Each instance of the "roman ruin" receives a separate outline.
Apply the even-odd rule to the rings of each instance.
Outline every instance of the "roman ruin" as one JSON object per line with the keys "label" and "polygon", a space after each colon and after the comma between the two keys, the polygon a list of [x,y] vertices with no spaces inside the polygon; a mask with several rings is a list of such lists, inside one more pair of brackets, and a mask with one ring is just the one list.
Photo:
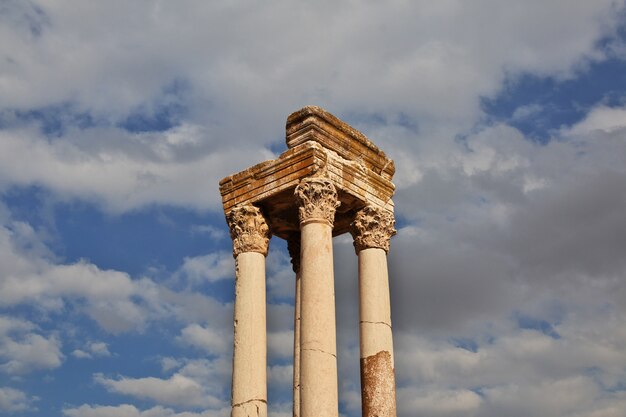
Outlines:
{"label": "roman ruin", "polygon": [[394,364],[387,259],[390,239],[395,233],[392,178],[395,170],[394,163],[361,133],[319,107],[308,106],[288,116],[286,127],[287,150],[274,160],[263,162],[219,181],[223,206],[233,242],[233,255],[236,261],[232,390],[232,417],[267,416],[265,259],[271,235],[287,240],[295,276],[293,417],[338,417],[338,387],[332,238],[347,232],[352,233],[358,263],[362,415],[369,417],[388,417],[396,415]]}

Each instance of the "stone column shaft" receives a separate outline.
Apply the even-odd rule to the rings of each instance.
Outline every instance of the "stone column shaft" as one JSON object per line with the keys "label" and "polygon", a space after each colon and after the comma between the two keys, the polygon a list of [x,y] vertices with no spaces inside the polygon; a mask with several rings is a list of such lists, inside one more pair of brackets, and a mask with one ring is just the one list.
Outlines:
{"label": "stone column shaft", "polygon": [[301,234],[301,255],[300,260],[301,304],[300,353],[300,417],[338,417],[338,392],[336,346],[336,333],[332,239],[332,227],[335,210],[338,204],[336,190],[330,181],[319,178],[304,179],[296,189],[296,197],[299,207]]}
{"label": "stone column shaft", "polygon": [[231,404],[231,417],[267,417],[267,369],[265,264],[269,238],[269,229],[259,209],[253,206],[236,207],[226,215],[230,227],[236,263],[236,279],[235,288],[233,366]]}
{"label": "stone column shaft", "polygon": [[387,253],[391,236],[395,234],[393,214],[380,210],[367,207],[358,213],[352,225],[352,231],[359,260],[359,285],[360,337],[362,412],[363,417],[396,417],[394,362],[387,260]]}
{"label": "stone column shaft", "polygon": [[300,341],[301,307],[301,285],[300,262],[300,253],[301,249],[300,240],[301,238],[299,234],[291,237],[288,241],[288,247],[291,258],[293,269],[296,275],[295,280],[295,292],[294,315],[294,344],[293,367],[293,417],[300,417]]}

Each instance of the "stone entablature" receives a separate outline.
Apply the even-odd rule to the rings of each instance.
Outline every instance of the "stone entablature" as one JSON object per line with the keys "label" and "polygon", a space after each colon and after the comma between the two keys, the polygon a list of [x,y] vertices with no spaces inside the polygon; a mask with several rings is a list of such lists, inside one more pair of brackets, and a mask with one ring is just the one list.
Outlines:
{"label": "stone entablature", "polygon": [[[298,213],[293,203],[294,189],[304,178],[323,177],[331,181],[337,189],[340,205],[336,211],[333,236],[349,232],[355,212],[368,205],[393,213],[392,197],[396,186],[390,181],[394,171],[393,161],[389,159],[362,134],[318,107],[309,106],[289,116],[287,128],[294,131],[287,137],[291,147],[276,159],[260,163],[239,173],[224,178],[219,184],[225,213],[239,205],[254,205],[260,207],[267,214],[272,233],[285,240],[293,233],[299,231]],[[324,127],[325,137],[320,134],[320,126]],[[341,136],[330,136],[331,131]]]}
{"label": "stone entablature", "polygon": [[293,113],[288,117],[286,125],[286,140],[288,148],[292,148],[306,142],[317,142],[327,149],[331,149],[344,159],[356,161],[366,168],[375,172],[390,181],[395,172],[394,162],[386,156],[384,152],[371,142],[365,135],[321,108],[316,106],[307,106],[302,109]]}

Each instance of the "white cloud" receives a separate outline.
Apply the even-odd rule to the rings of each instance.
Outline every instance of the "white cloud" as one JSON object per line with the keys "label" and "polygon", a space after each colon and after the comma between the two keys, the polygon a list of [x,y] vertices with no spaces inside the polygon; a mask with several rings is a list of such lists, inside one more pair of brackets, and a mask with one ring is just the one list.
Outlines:
{"label": "white cloud", "polygon": [[67,299],[89,299],[87,308],[89,313],[101,326],[110,331],[117,332],[141,325],[145,320],[146,313],[129,299],[133,294],[140,294],[139,290],[146,282],[134,282],[126,273],[110,270],[102,270],[87,261],[82,261],[72,264],[57,264],[48,260],[21,251],[15,247],[13,240],[16,231],[3,227],[0,231],[0,255],[7,261],[0,266],[2,277],[0,281],[0,305],[9,306],[35,302],[49,310],[60,310]]}
{"label": "white cloud", "polygon": [[[23,305],[34,305],[48,314],[60,313],[66,304],[70,304],[93,319],[106,331],[116,333],[145,328],[152,320],[172,317],[184,323],[201,321],[211,316],[214,328],[224,327],[232,319],[231,306],[206,295],[183,291],[175,292],[147,278],[134,279],[124,271],[104,270],[84,259],[72,264],[60,263],[52,257],[41,236],[37,235],[29,224],[4,218],[0,227],[0,306],[7,308]],[[97,344],[81,350],[74,355],[94,354],[102,346]]]}
{"label": "white cloud", "polygon": [[626,127],[626,108],[620,107],[614,107],[598,106],[592,110],[584,119],[570,128],[564,130],[565,135],[575,135],[581,137],[592,135],[597,131],[605,133],[616,133],[621,130],[623,132]]}
{"label": "white cloud", "polygon": [[161,379],[152,377],[140,378],[133,378],[107,379],[100,375],[96,375],[94,379],[98,383],[104,386],[110,391],[136,397],[142,399],[150,399],[159,403],[174,405],[181,405],[195,407],[203,407],[220,405],[220,401],[215,398],[207,397],[200,385],[194,380],[178,374],[177,374],[168,379]]}
{"label": "white cloud", "polygon": [[111,354],[106,343],[102,342],[92,342],[90,343],[89,343],[88,347],[91,353],[96,356],[105,356],[103,357],[111,356]]}
{"label": "white cloud", "polygon": [[538,330],[518,328],[517,323],[506,321],[486,324],[484,328],[472,331],[474,338],[465,342],[473,347],[472,351],[458,346],[454,339],[463,336],[451,331],[442,337],[420,337],[402,332],[395,333],[396,361],[396,374],[398,382],[398,403],[403,415],[428,414],[455,416],[469,415],[498,416],[586,415],[603,410],[617,410],[623,403],[622,390],[612,391],[626,379],[624,370],[626,339],[619,323],[623,321],[623,315],[607,315],[606,311],[584,314],[585,322],[577,320],[581,317],[574,307],[568,307],[569,314],[553,327],[554,336],[547,335]]}
{"label": "white cloud", "polygon": [[185,278],[191,284],[197,285],[206,282],[215,282],[221,280],[234,278],[235,270],[235,265],[232,253],[220,251],[211,253],[206,255],[194,257],[185,257],[182,265],[177,273],[180,279]]}
{"label": "white cloud", "polygon": [[293,330],[281,331],[269,332],[267,336],[268,354],[270,358],[289,358],[293,356],[293,349],[294,339]]}
{"label": "white cloud", "polygon": [[172,357],[165,357],[160,359],[161,368],[164,373],[169,373],[169,371],[179,368],[183,365],[183,361],[180,359]]}
{"label": "white cloud", "polygon": [[73,356],[79,359],[85,359],[92,358],[91,354],[82,350],[78,349],[76,349],[71,352],[72,356]]}
{"label": "white cloud", "polygon": [[[103,208],[117,212],[129,210],[152,203],[170,203],[175,201],[194,208],[217,207],[219,200],[217,181],[222,173],[226,175],[235,162],[241,165],[256,163],[259,159],[271,159],[271,154],[261,149],[256,152],[242,153],[232,147],[216,152],[194,144],[182,143],[171,138],[179,135],[196,136],[201,135],[186,125],[161,133],[131,134],[120,129],[110,128],[106,129],[98,128],[69,132],[63,140],[50,142],[34,129],[0,130],[0,189],[5,189],[13,185],[26,186],[34,185],[43,186],[68,199],[80,198],[103,204]],[[18,164],[13,155],[29,154],[30,164]],[[210,193],[198,191],[208,187],[214,190]]]}
{"label": "white cloud", "polygon": [[156,406],[145,410],[141,410],[130,404],[124,404],[116,406],[104,406],[83,404],[79,407],[73,408],[65,408],[62,413],[69,417],[225,417],[229,415],[230,411],[230,407],[216,411],[212,410],[208,410],[203,412],[177,412],[172,409],[160,406]]}
{"label": "white cloud", "polygon": [[293,385],[293,365],[273,365],[268,367],[268,374],[267,372],[268,384],[274,389],[280,389],[288,392],[292,389]]}
{"label": "white cloud", "polygon": [[272,247],[273,242],[271,240],[270,249],[266,261],[266,281],[268,294],[270,301],[275,298],[280,299],[293,299],[295,292],[295,274],[292,267],[290,256],[285,252]]}
{"label": "white cloud", "polygon": [[102,342],[90,342],[85,345],[84,349],[75,349],[71,354],[75,357],[81,359],[91,358],[96,357],[106,357],[111,356],[111,354],[106,343]]}
{"label": "white cloud", "polygon": [[22,391],[9,387],[0,387],[0,410],[9,413],[26,412],[36,410],[33,403],[37,401],[38,397],[30,397]]}
{"label": "white cloud", "polygon": [[226,407],[225,396],[224,378],[230,373],[230,363],[224,359],[217,359],[212,361],[204,360],[188,360],[176,373],[165,379],[153,377],[133,378],[128,377],[108,378],[100,374],[94,375],[94,381],[103,386],[109,391],[134,397],[153,401],[159,404],[163,404],[193,408],[203,407],[215,410]]}
{"label": "white cloud", "polygon": [[220,354],[225,352],[230,348],[232,341],[231,331],[225,334],[225,330],[223,329],[218,330],[208,326],[204,327],[197,324],[190,324],[181,330],[181,334],[177,338],[181,343],[201,349],[211,354]]}
{"label": "white cloud", "polygon": [[526,120],[539,113],[544,109],[541,105],[537,104],[531,104],[529,105],[524,105],[517,108],[512,114],[511,119],[514,121]]}
{"label": "white cloud", "polygon": [[191,234],[206,234],[211,238],[215,240],[219,240],[225,238],[227,234],[225,231],[225,228],[219,228],[214,226],[210,224],[205,224],[201,225],[193,225],[191,228]]}
{"label": "white cloud", "polygon": [[399,389],[398,394],[399,412],[403,415],[411,415],[415,413],[421,413],[434,416],[455,416],[459,415],[472,416],[476,415],[482,400],[480,396],[472,391],[464,390],[450,390],[421,392],[417,389]]}
{"label": "white cloud", "polygon": [[36,332],[37,328],[33,323],[5,316],[0,316],[0,371],[12,375],[26,374],[38,370],[54,369],[61,365],[64,357],[61,351],[61,342],[55,334],[45,336]]}
{"label": "white cloud", "polygon": [[[479,98],[497,92],[505,75],[525,71],[545,75],[570,76],[589,59],[602,59],[603,53],[593,49],[595,41],[615,29],[617,4],[612,0],[600,0],[573,5],[565,0],[523,2],[518,4],[488,0],[468,3],[445,0],[434,5],[428,1],[362,5],[358,8],[337,4],[329,21],[324,6],[276,4],[250,12],[249,6],[224,7],[210,3],[190,2],[183,8],[167,4],[147,6],[113,2],[80,10],[61,2],[25,8],[9,2],[7,18],[13,23],[2,28],[3,74],[0,105],[11,127],[2,131],[0,138],[0,173],[5,186],[39,184],[62,196],[97,201],[109,210],[125,211],[153,203],[173,203],[198,208],[218,208],[217,180],[272,155],[262,148],[281,137],[285,115],[306,103],[318,103],[341,115],[375,114],[397,127],[400,113],[417,125],[420,138],[451,137],[470,128],[481,114]],[[130,133],[114,126],[136,112],[148,118],[157,116],[160,107],[173,103],[185,108],[183,121],[162,133]],[[67,125],[60,137],[51,142],[30,127],[20,127],[19,112],[35,109],[51,110],[58,106],[57,117]],[[410,148],[409,159],[415,154],[416,137],[370,135],[397,160]],[[75,128],[74,115],[88,114],[95,126]],[[398,183],[410,180],[411,164],[398,171]],[[29,154],[29,164],[20,164],[11,155]],[[37,22],[39,35],[30,36],[27,22]],[[317,47],[301,48],[315,37]],[[230,29],[232,21],[239,22],[236,34]],[[67,49],[72,51],[72,60],[65,59]]]}

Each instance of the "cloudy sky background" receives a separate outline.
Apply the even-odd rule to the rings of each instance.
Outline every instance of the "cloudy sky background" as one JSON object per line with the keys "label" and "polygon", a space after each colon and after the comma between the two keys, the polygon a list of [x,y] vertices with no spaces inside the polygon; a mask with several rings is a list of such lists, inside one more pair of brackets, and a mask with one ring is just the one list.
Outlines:
{"label": "cloudy sky background", "polygon": [[[526,0],[344,2],[62,1],[0,0],[0,413],[11,416],[130,417],[213,417],[229,415],[234,265],[218,192],[218,179],[284,152],[284,125],[287,115],[309,103],[321,106],[361,130],[396,161],[397,236],[392,241],[390,264],[399,416],[622,417],[626,414],[626,9],[623,1]],[[269,408],[273,416],[290,416],[293,278],[284,242],[273,238],[268,258]],[[338,321],[340,409],[344,417],[360,416],[356,260],[349,237],[334,239]]]}

